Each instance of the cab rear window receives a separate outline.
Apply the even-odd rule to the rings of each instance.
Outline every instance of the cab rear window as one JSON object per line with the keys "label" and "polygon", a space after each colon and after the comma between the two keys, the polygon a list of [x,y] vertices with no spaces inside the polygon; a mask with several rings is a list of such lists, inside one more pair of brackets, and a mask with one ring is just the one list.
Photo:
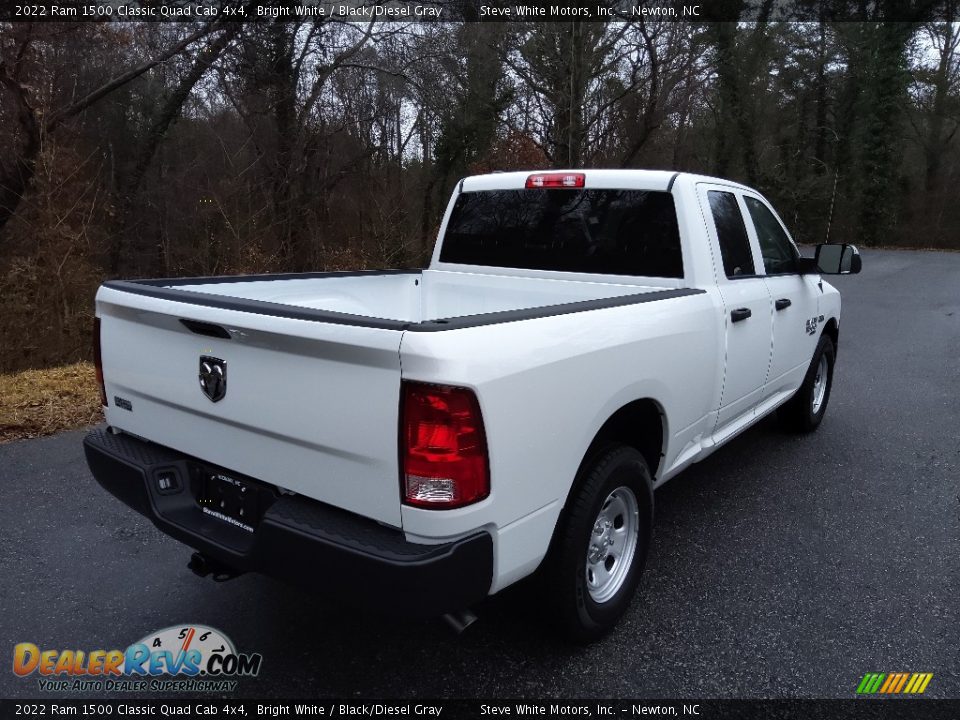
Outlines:
{"label": "cab rear window", "polygon": [[522,189],[462,193],[457,199],[444,236],[440,257],[441,262],[495,267],[636,276],[683,278],[683,268],[676,210],[672,194],[663,191],[615,190]]}

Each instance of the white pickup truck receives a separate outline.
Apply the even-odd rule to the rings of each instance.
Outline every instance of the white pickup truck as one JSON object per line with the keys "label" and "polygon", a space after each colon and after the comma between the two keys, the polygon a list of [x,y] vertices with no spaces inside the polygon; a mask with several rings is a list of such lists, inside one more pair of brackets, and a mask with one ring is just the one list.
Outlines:
{"label": "white pickup truck", "polygon": [[96,355],[107,424],[84,439],[88,463],[99,484],[194,550],[192,569],[222,579],[244,571],[263,572],[355,602],[371,601],[404,614],[454,614],[536,572],[560,626],[579,641],[599,637],[620,618],[635,591],[650,544],[654,489],[775,409],[797,430],[815,430],[827,407],[838,343],[840,296],[820,275],[860,271],[860,256],[851,245],[819,245],[816,258],[802,258],[780,219],[762,195],[734,182],[668,171],[585,171],[501,173],[465,178],[453,192],[429,269],[410,271],[324,273],[105,282],[96,298]]}

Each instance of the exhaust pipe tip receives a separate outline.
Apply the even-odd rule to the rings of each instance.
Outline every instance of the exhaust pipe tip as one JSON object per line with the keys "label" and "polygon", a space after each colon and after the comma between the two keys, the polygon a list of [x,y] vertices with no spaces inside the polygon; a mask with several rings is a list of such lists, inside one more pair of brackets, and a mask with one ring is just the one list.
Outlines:
{"label": "exhaust pipe tip", "polygon": [[457,636],[461,634],[478,619],[478,616],[469,609],[464,609],[459,611],[442,615],[444,620]]}
{"label": "exhaust pipe tip", "polygon": [[244,573],[238,571],[223,564],[198,552],[194,552],[191,556],[190,560],[187,565],[188,569],[201,578],[209,576],[216,582],[224,582],[239,576]]}
{"label": "exhaust pipe tip", "polygon": [[205,556],[198,552],[194,552],[191,556],[187,566],[189,570],[199,577],[205,577],[209,575],[211,571],[209,565]]}

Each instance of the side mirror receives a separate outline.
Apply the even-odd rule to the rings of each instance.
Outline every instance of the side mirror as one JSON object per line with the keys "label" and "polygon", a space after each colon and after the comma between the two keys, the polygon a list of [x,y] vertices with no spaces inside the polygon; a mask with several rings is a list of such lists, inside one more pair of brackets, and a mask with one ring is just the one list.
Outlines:
{"label": "side mirror", "polygon": [[846,244],[821,244],[816,247],[815,263],[818,271],[823,274],[839,275],[844,274],[855,274],[861,272],[862,262],[858,249],[854,245]]}

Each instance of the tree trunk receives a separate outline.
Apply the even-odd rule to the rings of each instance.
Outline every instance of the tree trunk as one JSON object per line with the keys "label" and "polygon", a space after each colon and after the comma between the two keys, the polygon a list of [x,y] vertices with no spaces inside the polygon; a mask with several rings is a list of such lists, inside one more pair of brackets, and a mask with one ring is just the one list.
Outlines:
{"label": "tree trunk", "polygon": [[20,203],[36,171],[36,164],[41,148],[42,131],[37,111],[30,103],[26,87],[15,76],[8,73],[6,67],[0,64],[0,85],[8,89],[14,97],[17,108],[17,117],[24,139],[21,149],[11,164],[0,162],[0,233],[12,217]]}
{"label": "tree trunk", "polygon": [[826,40],[826,23],[821,13],[817,51],[816,96],[816,119],[814,156],[817,161],[814,172],[820,175],[825,174],[827,169],[826,155],[827,129],[827,103],[826,70],[827,55]]}
{"label": "tree trunk", "polygon": [[719,105],[719,117],[714,173],[720,177],[729,176],[735,147],[734,142],[737,137],[736,129],[736,119],[740,114],[740,95],[735,51],[737,27],[735,22],[720,22],[715,26],[717,53],[717,66]]}
{"label": "tree trunk", "polygon": [[861,157],[861,168],[865,181],[861,187],[859,225],[862,241],[868,245],[889,244],[900,201],[897,191],[901,141],[901,119],[905,102],[908,77],[905,68],[906,45],[913,28],[907,23],[884,21],[875,25],[873,32],[874,48],[869,64],[871,71],[864,101],[870,104],[866,109]]}
{"label": "tree trunk", "polygon": [[280,243],[280,252],[286,266],[292,269],[307,263],[307,250],[303,246],[300,225],[295,219],[296,209],[294,182],[294,146],[297,134],[296,93],[296,80],[293,59],[293,38],[284,24],[270,25],[271,33],[270,86],[268,90],[272,105],[276,136],[276,148],[272,194],[274,223]]}
{"label": "tree trunk", "polygon": [[943,43],[934,82],[935,97],[926,141],[925,154],[926,165],[925,172],[925,189],[929,197],[936,187],[941,171],[941,166],[945,148],[944,130],[947,117],[947,106],[949,99],[951,80],[950,73],[958,30],[952,21],[943,23]]}

